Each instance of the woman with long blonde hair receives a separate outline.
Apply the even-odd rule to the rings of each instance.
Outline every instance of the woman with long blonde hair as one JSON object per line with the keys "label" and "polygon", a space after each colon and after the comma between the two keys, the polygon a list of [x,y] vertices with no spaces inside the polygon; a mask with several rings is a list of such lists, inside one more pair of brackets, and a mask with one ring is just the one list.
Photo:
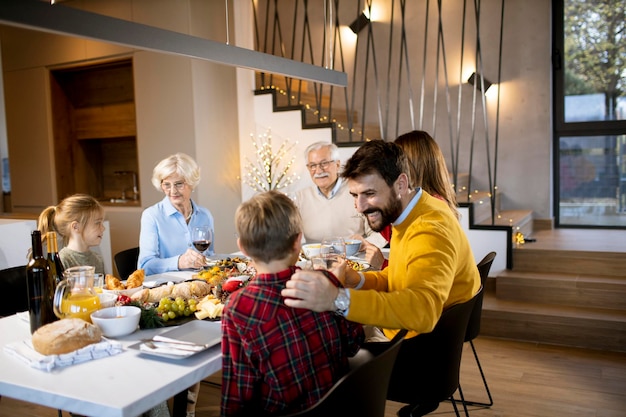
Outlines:
{"label": "woman with long blonde hair", "polygon": [[459,216],[454,188],[449,178],[449,174],[443,154],[437,143],[426,131],[414,130],[398,137],[394,142],[402,148],[408,158],[410,171],[410,181],[413,188],[421,187],[425,191],[433,196],[441,199],[446,202],[458,220]]}

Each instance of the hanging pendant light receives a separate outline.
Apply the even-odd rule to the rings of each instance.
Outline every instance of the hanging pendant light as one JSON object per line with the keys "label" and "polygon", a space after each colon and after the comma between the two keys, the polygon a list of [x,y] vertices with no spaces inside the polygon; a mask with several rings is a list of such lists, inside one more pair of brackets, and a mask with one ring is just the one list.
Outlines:
{"label": "hanging pendant light", "polygon": [[13,2],[0,2],[0,23],[8,25],[63,35],[74,36],[108,42],[135,48],[205,60],[225,65],[272,73],[294,78],[344,87],[347,86],[347,74],[345,73],[260,52],[137,23],[85,11],[57,4],[53,5],[37,0],[22,0]]}

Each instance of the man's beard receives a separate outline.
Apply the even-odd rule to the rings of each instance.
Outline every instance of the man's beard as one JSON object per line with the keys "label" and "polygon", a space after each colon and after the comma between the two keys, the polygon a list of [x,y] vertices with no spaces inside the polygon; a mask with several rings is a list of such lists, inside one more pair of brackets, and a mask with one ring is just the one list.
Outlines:
{"label": "man's beard", "polygon": [[[402,207],[401,200],[392,197],[388,202],[388,204],[381,208],[372,207],[363,212],[371,229],[376,232],[380,232],[387,226],[396,220],[402,213]],[[376,219],[373,223],[368,214],[377,212],[380,213],[380,218]]]}

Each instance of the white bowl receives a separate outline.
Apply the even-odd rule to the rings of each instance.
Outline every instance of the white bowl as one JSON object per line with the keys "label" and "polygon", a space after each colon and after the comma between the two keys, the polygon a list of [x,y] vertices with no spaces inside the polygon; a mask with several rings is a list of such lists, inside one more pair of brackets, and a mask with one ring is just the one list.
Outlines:
{"label": "white bowl", "polygon": [[346,256],[348,257],[353,256],[358,252],[361,245],[361,241],[357,239],[347,239],[345,240],[346,248]]}
{"label": "white bowl", "polygon": [[314,257],[316,257],[320,255],[321,244],[319,243],[315,243],[313,244],[306,244],[302,246],[302,249],[306,257],[310,259]]}
{"label": "white bowl", "polygon": [[134,306],[115,306],[98,310],[91,314],[92,322],[100,328],[104,336],[109,337],[115,337],[124,336],[132,333],[137,329],[141,314],[141,308]]}
{"label": "white bowl", "polygon": [[100,305],[101,309],[104,308],[113,307],[115,304],[117,300],[118,295],[111,292],[107,292],[109,293],[102,293],[98,294],[100,302]]}

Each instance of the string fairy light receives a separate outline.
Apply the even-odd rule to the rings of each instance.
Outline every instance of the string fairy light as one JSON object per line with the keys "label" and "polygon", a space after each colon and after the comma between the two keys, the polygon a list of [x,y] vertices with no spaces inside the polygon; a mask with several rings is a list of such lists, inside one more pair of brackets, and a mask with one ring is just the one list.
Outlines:
{"label": "string fairy light", "polygon": [[273,151],[271,129],[255,138],[253,134],[250,135],[253,146],[255,150],[255,162],[246,157],[244,183],[252,188],[255,192],[262,192],[272,190],[280,190],[290,185],[299,178],[296,174],[289,172],[295,162],[295,157],[291,153],[297,142],[290,144],[287,139],[281,144],[277,151]]}

